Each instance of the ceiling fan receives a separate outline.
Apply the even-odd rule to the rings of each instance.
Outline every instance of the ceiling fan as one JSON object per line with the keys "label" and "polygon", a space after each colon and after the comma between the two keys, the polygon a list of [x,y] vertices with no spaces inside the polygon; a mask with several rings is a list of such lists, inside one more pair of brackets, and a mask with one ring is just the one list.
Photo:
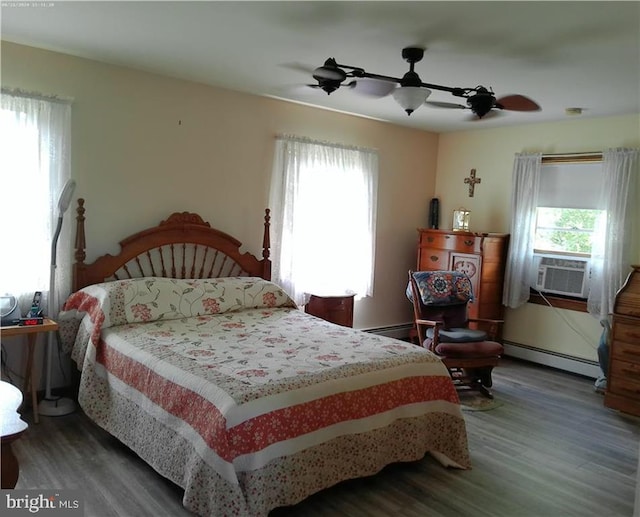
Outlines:
{"label": "ceiling fan", "polygon": [[[333,58],[327,59],[324,64],[313,71],[313,77],[318,83],[310,86],[319,88],[329,94],[344,86],[357,90],[359,81],[366,79],[372,80],[364,91],[371,95],[384,96],[392,93],[395,99],[409,115],[423,104],[443,108],[470,109],[479,120],[494,110],[525,111],[540,111],[540,107],[536,102],[522,95],[508,95],[497,99],[491,89],[481,86],[470,88],[451,87],[423,82],[414,70],[414,64],[423,59],[424,49],[417,47],[407,47],[402,50],[402,57],[409,63],[410,68],[402,78],[398,78],[367,72],[362,67],[340,64]],[[454,96],[466,99],[466,105],[446,102],[426,102],[432,90],[446,91]],[[344,83],[349,77],[355,80]]]}

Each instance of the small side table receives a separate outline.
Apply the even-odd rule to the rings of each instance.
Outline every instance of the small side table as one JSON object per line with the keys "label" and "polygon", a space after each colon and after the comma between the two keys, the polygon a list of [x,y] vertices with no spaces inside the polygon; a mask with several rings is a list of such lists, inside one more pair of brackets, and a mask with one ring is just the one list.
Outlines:
{"label": "small side table", "polygon": [[23,392],[26,397],[30,388],[31,394],[32,409],[35,423],[39,423],[36,374],[34,363],[34,352],[37,335],[40,333],[52,332],[58,330],[58,325],[54,320],[44,318],[43,324],[38,325],[18,326],[9,326],[0,328],[0,336],[7,337],[26,335],[27,337],[28,351],[27,362],[24,380]]}
{"label": "small side table", "polygon": [[305,312],[321,318],[325,320],[342,326],[353,327],[353,318],[354,300],[355,294],[346,295],[328,296],[315,295],[311,294],[308,302],[305,306]]}
{"label": "small side table", "polygon": [[19,389],[9,383],[4,381],[0,381],[0,465],[1,489],[12,489],[16,486],[19,474],[19,463],[12,450],[11,443],[16,440],[26,431],[28,427],[27,423],[23,421],[17,411],[23,400],[22,394]]}

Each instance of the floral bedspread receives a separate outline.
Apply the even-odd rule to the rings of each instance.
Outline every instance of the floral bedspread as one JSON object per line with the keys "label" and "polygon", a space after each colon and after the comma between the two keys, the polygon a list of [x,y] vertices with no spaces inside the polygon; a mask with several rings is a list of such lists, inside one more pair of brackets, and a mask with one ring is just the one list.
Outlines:
{"label": "floral bedspread", "polygon": [[60,318],[63,340],[82,371],[79,401],[85,412],[97,423],[125,443],[162,474],[185,489],[184,506],[199,515],[264,515],[277,506],[293,504],[309,495],[345,479],[373,474],[391,462],[418,460],[430,451],[442,464],[464,468],[469,466],[466,432],[455,389],[443,364],[427,350],[404,342],[327,323],[301,311],[277,285],[258,279],[176,280],[151,278],[98,284],[71,295]]}

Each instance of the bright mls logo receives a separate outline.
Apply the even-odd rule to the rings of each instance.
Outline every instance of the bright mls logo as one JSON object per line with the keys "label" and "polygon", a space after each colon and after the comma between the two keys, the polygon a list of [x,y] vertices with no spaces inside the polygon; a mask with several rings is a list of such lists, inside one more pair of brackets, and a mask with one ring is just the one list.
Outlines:
{"label": "bright mls logo", "polygon": [[0,493],[0,514],[7,517],[31,515],[56,516],[84,516],[84,499],[80,490],[2,490]]}

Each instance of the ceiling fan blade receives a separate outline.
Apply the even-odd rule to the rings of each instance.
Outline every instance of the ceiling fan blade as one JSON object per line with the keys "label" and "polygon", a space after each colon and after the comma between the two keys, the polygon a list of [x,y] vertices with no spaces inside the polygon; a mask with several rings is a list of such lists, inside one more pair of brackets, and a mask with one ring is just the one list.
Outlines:
{"label": "ceiling fan blade", "polygon": [[316,67],[314,66],[298,62],[292,62],[288,63],[283,63],[278,66],[294,71],[303,73],[306,75],[312,75]]}
{"label": "ceiling fan blade", "polygon": [[519,95],[510,95],[504,96],[496,100],[496,107],[499,108],[511,111],[540,111],[541,107],[536,102],[529,98],[522,95]]}
{"label": "ceiling fan blade", "polygon": [[381,98],[379,97],[384,97],[392,93],[397,88],[397,84],[392,82],[368,78],[358,78],[353,88],[356,93],[367,96]]}
{"label": "ceiling fan blade", "polygon": [[278,93],[286,96],[290,95],[297,96],[301,95],[305,96],[312,95],[317,95],[316,90],[320,87],[316,84],[311,84],[297,83],[283,86],[278,89]]}
{"label": "ceiling fan blade", "polygon": [[425,104],[431,107],[439,108],[454,109],[468,109],[468,107],[464,105],[456,103],[445,102],[435,101],[426,101]]}

